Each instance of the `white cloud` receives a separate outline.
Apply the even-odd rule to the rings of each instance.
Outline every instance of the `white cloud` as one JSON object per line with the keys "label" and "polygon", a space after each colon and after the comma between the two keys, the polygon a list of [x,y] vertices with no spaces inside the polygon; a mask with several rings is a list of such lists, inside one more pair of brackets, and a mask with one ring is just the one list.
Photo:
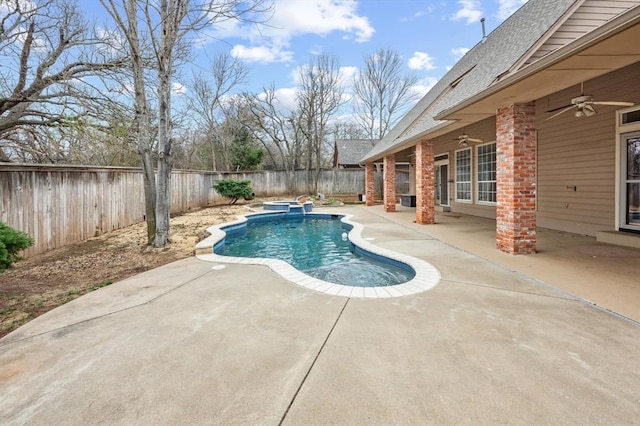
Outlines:
{"label": "white cloud", "polygon": [[172,93],[177,95],[181,95],[186,93],[187,89],[186,88],[183,84],[177,82],[173,82],[172,85]]}
{"label": "white cloud", "polygon": [[466,24],[471,24],[479,21],[482,17],[483,12],[481,8],[480,1],[476,0],[458,0],[458,4],[462,7],[451,17],[452,20],[457,21],[463,20],[466,21]]}
{"label": "white cloud", "polygon": [[[296,110],[297,106],[296,96],[298,92],[297,88],[280,88],[275,90],[274,96],[275,98],[274,103],[274,107],[281,113],[288,113]],[[258,94],[258,98],[264,100],[266,95],[265,93]]]}
{"label": "white cloud", "polygon": [[419,18],[425,15],[430,14],[435,10],[435,6],[431,5],[427,5],[425,9],[422,9],[414,13],[413,16],[400,18],[400,21],[403,22],[411,21],[415,19]]}
{"label": "white cloud", "polygon": [[458,60],[460,59],[471,49],[467,48],[463,48],[453,48],[451,49],[451,53],[457,61]]}
{"label": "white cloud", "polygon": [[427,77],[422,79],[415,85],[409,91],[419,99],[428,93],[438,81],[438,79],[434,77]]}
{"label": "white cloud", "polygon": [[[344,66],[339,68],[338,72],[339,74],[340,85],[344,87],[350,87],[353,76],[358,72],[358,68],[353,66]],[[290,77],[293,82],[297,85],[301,85],[300,75],[308,70],[309,64],[303,64],[298,66],[291,70]]]}
{"label": "white cloud", "polygon": [[340,77],[342,81],[343,85],[349,85],[354,76],[358,71],[358,68],[353,66],[343,66],[345,67],[340,67]]}
{"label": "white cloud", "polygon": [[433,59],[428,53],[416,51],[410,59],[409,58],[408,65],[410,69],[417,70],[432,70],[436,68],[433,62]]}
{"label": "white cloud", "polygon": [[[249,40],[251,47],[242,46],[239,53],[244,55],[248,58],[259,58],[263,62],[281,62],[290,61],[292,52],[286,51],[292,38],[303,35],[314,34],[322,37],[334,32],[342,32],[345,39],[352,39],[358,42],[365,42],[371,39],[375,30],[366,16],[358,14],[357,10],[358,2],[349,0],[322,0],[284,1],[274,0],[274,9],[267,25],[244,24],[232,20],[221,23],[211,30],[213,38],[218,40],[233,37]],[[286,53],[286,55],[273,54],[277,52]]]}
{"label": "white cloud", "polygon": [[297,88],[281,88],[277,89],[275,95],[277,100],[278,100],[281,107],[291,111],[295,110],[297,107],[297,102],[296,97],[298,92]]}
{"label": "white cloud", "polygon": [[529,0],[498,0],[499,6],[497,13],[497,17],[503,20],[507,18],[528,1]]}
{"label": "white cloud", "polygon": [[231,55],[239,59],[249,62],[269,63],[278,62],[291,62],[293,57],[293,51],[283,50],[281,46],[265,46],[267,45],[251,47],[237,44],[233,47],[231,51]]}
{"label": "white cloud", "polygon": [[18,0],[17,4],[15,1],[8,3],[10,2],[0,1],[0,13],[7,14],[14,11],[16,6],[16,4],[21,15],[26,16],[33,14],[37,10],[37,6],[34,1],[26,0]]}

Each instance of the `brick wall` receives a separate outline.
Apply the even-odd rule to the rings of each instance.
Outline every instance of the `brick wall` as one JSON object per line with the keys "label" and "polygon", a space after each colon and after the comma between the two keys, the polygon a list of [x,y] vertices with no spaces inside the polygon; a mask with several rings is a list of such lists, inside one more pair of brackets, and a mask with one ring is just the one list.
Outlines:
{"label": "brick wall", "polygon": [[415,158],[416,172],[416,223],[423,224],[431,224],[435,223],[435,171],[433,143],[429,141],[421,141],[416,146]]}
{"label": "brick wall", "polygon": [[374,163],[366,163],[365,168],[365,190],[366,206],[373,206],[375,202],[374,181]]}
{"label": "brick wall", "polygon": [[513,254],[523,254],[536,253],[536,223],[535,200],[536,162],[535,102],[522,104],[516,104],[498,109],[496,120],[497,182],[497,199],[496,224],[497,248],[502,251]]}
{"label": "brick wall", "polygon": [[384,169],[384,212],[396,212],[396,195],[395,158],[393,154],[384,157],[383,165]]}

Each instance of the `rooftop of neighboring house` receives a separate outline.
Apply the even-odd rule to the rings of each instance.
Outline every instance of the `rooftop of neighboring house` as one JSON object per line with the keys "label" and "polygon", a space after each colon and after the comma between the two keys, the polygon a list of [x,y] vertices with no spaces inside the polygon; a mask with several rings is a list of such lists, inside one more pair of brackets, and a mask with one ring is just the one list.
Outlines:
{"label": "rooftop of neighboring house", "polygon": [[373,147],[376,141],[369,139],[336,139],[336,145],[338,152],[338,165],[358,165],[360,161]]}

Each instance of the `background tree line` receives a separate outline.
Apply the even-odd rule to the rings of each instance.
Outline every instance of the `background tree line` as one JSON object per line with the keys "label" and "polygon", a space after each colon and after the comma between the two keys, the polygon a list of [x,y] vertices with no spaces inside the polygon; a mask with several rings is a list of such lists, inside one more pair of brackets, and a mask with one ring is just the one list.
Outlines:
{"label": "background tree line", "polygon": [[350,82],[341,77],[339,60],[328,52],[314,57],[298,69],[295,107],[284,108],[272,83],[256,93],[241,90],[247,81],[248,67],[228,53],[215,54],[206,70],[190,75],[180,104],[175,102],[171,79],[191,60],[190,38],[230,19],[262,24],[268,21],[271,9],[264,0],[100,0],[110,25],[97,25],[88,21],[75,0],[0,0],[0,161],[142,167],[145,183],[145,199],[149,243],[160,247],[169,241],[168,228],[171,168],[206,170],[248,170],[266,167],[292,172],[300,168],[310,171],[309,191],[313,193],[320,169],[331,166],[335,138],[364,138],[379,141],[415,98],[410,90],[417,82],[417,76],[403,72],[401,55],[385,48],[364,56],[364,66]]}

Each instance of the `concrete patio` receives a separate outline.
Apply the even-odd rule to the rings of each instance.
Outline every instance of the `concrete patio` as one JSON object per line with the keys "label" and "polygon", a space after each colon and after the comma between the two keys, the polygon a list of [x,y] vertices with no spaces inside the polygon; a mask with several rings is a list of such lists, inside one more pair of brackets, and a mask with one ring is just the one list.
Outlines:
{"label": "concrete patio", "polygon": [[[448,215],[439,216],[437,225],[414,225],[410,209],[384,215],[378,206],[341,208],[330,211],[354,214],[354,220],[366,225],[363,235],[382,247],[424,259],[439,269],[443,280],[430,291],[395,299],[350,299],[313,292],[286,281],[264,266],[230,265],[217,271],[212,264],[191,258],[149,271],[89,294],[48,313],[0,339],[0,423],[5,424],[413,424],[634,424],[640,423],[640,325],[640,291],[636,280],[640,269],[637,251],[601,245],[583,237],[540,230],[540,253],[532,256],[505,256],[492,248],[491,221]],[[581,298],[618,312],[626,318],[595,307]]]}

